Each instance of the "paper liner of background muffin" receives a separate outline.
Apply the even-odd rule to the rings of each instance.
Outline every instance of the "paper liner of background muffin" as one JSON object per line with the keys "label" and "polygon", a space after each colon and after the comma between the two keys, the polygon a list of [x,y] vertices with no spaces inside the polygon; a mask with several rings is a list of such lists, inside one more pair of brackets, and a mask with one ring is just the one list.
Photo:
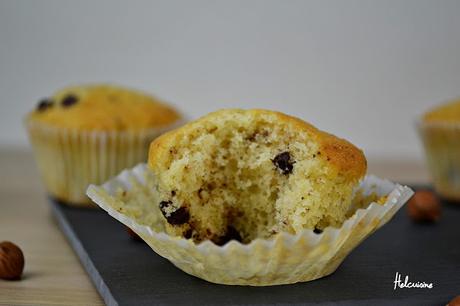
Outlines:
{"label": "paper liner of background muffin", "polygon": [[319,234],[306,230],[295,235],[281,232],[268,239],[256,239],[245,245],[233,240],[222,246],[218,246],[208,240],[197,244],[181,237],[171,236],[164,232],[164,219],[158,207],[158,195],[155,188],[155,177],[145,164],[140,164],[132,169],[126,170],[116,177],[101,186],[90,185],[87,192],[90,198],[113,217],[133,230],[158,254],[169,260],[177,267],[187,273],[214,283],[233,285],[244,285],[261,286],[287,284],[308,281],[323,277],[333,273],[349,253],[368,236],[391,219],[394,215],[413,194],[412,189],[372,176],[367,176],[359,186],[359,193],[365,196],[375,192],[378,196],[388,195],[384,204],[370,203],[366,208],[358,209],[338,228],[329,227]]}
{"label": "paper liner of background muffin", "polygon": [[417,128],[425,150],[425,154],[427,162],[434,184],[436,190],[439,194],[448,199],[453,201],[460,202],[460,123],[452,122],[425,122],[421,120],[417,122]]}
{"label": "paper liner of background muffin", "polygon": [[86,195],[86,190],[89,184],[101,184],[121,171],[146,160],[150,142],[166,131],[182,125],[185,121],[179,120],[172,124],[156,128],[128,131],[83,131],[75,129],[58,128],[41,123],[28,120],[25,123],[33,149],[36,162],[38,169],[48,193],[54,198],[72,206],[81,206],[96,207]]}

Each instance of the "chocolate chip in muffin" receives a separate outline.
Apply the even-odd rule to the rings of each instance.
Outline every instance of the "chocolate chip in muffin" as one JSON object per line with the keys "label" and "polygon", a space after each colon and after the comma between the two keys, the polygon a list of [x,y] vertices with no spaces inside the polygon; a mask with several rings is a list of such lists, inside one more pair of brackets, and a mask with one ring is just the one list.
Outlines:
{"label": "chocolate chip in muffin", "polygon": [[324,231],[323,230],[315,227],[313,231],[315,234],[320,234]]}
{"label": "chocolate chip in muffin", "polygon": [[272,160],[273,164],[285,175],[292,173],[293,169],[293,165],[296,161],[291,161],[291,157],[289,152],[287,151],[279,154]]}
{"label": "chocolate chip in muffin", "polygon": [[193,229],[189,228],[191,229],[189,229],[184,233],[184,237],[185,239],[189,239],[191,238],[193,233]]}
{"label": "chocolate chip in muffin", "polygon": [[172,201],[162,201],[159,203],[159,207],[163,214],[164,216],[167,212],[166,211],[169,206],[172,205]]}
{"label": "chocolate chip in muffin", "polygon": [[166,219],[169,224],[174,225],[180,225],[188,222],[190,218],[190,215],[187,208],[183,207],[181,207],[173,211],[169,212],[169,208],[171,207],[172,203],[172,201],[161,201],[159,205],[161,211],[163,215]]}
{"label": "chocolate chip in muffin", "polygon": [[220,246],[224,245],[228,242],[232,240],[236,240],[237,241],[242,242],[242,238],[238,231],[232,226],[228,226],[226,231],[225,235],[219,238],[215,243]]}
{"label": "chocolate chip in muffin", "polygon": [[64,97],[61,103],[62,106],[65,107],[69,107],[77,103],[78,102],[78,98],[74,95],[72,94],[68,94],[68,95]]}
{"label": "chocolate chip in muffin", "polygon": [[44,111],[53,106],[53,101],[49,99],[45,98],[45,99],[40,100],[38,104],[37,105],[36,110],[40,112]]}

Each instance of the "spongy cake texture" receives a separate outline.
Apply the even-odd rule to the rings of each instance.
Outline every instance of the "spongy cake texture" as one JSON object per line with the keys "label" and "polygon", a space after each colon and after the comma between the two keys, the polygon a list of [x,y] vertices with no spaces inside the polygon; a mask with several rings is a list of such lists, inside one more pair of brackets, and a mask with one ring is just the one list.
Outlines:
{"label": "spongy cake texture", "polygon": [[150,145],[149,166],[157,176],[160,199],[158,204],[165,218],[166,231],[170,234],[191,238],[197,242],[209,239],[220,245],[234,238],[246,243],[256,238],[267,238],[281,231],[296,233],[305,229],[320,230],[328,226],[341,226],[352,200],[353,190],[366,171],[366,160],[361,150],[344,140],[319,130],[302,120],[277,112],[265,110],[222,110],[208,115],[159,137]]}

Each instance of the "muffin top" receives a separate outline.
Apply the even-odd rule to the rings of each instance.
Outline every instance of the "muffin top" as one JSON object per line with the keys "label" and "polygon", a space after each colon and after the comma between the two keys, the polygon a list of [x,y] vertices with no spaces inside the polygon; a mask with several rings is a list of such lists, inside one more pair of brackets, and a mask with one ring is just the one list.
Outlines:
{"label": "muffin top", "polygon": [[423,115],[423,121],[428,122],[460,122],[460,99],[457,99],[436,107]]}
{"label": "muffin top", "polygon": [[282,125],[290,125],[297,131],[309,134],[317,141],[322,152],[327,153],[317,157],[321,159],[326,159],[331,166],[351,180],[357,180],[361,178],[365,175],[367,168],[367,161],[362,151],[346,140],[318,129],[312,125],[298,118],[279,112],[261,109],[244,110],[240,109],[225,109],[213,112],[197,120],[190,122],[179,129],[173,130],[166,133],[151,143],[149,155],[149,164],[152,168],[157,169],[164,168],[169,152],[168,148],[181,138],[187,138],[187,134],[191,133],[196,127],[206,126],[207,122],[218,121],[239,120],[232,117],[245,116],[259,117],[268,116],[273,116],[275,121]]}
{"label": "muffin top", "polygon": [[57,92],[49,98],[43,99],[37,104],[36,109],[29,114],[27,118],[28,122],[38,122],[56,127],[69,128],[81,130],[99,130],[103,131],[122,130],[139,130],[149,128],[161,127],[176,122],[181,116],[175,109],[154,97],[148,95],[141,92],[117,86],[97,84],[93,85],[74,86],[65,88]]}

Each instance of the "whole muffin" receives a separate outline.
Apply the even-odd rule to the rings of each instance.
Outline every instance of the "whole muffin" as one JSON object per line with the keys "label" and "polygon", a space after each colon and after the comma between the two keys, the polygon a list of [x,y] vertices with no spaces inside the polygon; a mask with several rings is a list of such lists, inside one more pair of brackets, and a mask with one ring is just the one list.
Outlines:
{"label": "whole muffin", "polygon": [[85,194],[87,186],[91,183],[101,183],[126,168],[146,160],[149,142],[165,131],[175,126],[180,122],[181,116],[174,108],[155,98],[137,91],[112,85],[85,85],[64,88],[48,98],[41,100],[35,109],[26,118],[26,125],[35,155],[37,164],[47,190],[52,197],[69,205],[87,206],[92,204]]}
{"label": "whole muffin", "polygon": [[345,221],[352,201],[353,191],[366,172],[366,160],[361,150],[344,140],[319,130],[302,120],[277,112],[265,110],[245,110],[229,109],[212,113],[186,125],[163,135],[151,143],[149,155],[149,166],[156,176],[159,195],[159,207],[165,219],[165,228],[169,234],[191,238],[196,242],[210,239],[215,243],[221,245],[233,239],[247,243],[256,238],[267,238],[279,232],[297,233],[307,228],[319,232],[329,226],[338,227]]}
{"label": "whole muffin", "polygon": [[437,192],[442,196],[453,201],[460,202],[460,100],[454,100],[431,110],[423,115],[418,125],[420,135],[424,145],[428,165]]}

